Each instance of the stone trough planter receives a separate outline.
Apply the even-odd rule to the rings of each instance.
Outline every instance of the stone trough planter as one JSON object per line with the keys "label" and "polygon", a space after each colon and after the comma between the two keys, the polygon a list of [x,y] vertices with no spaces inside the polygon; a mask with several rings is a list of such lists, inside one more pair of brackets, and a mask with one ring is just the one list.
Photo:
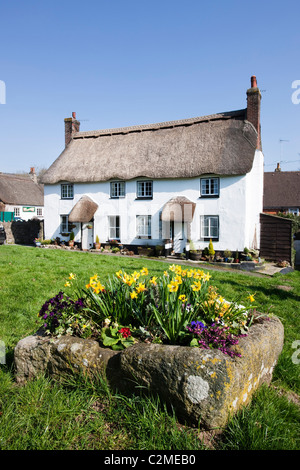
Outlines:
{"label": "stone trough planter", "polygon": [[174,408],[179,420],[193,426],[199,424],[204,429],[221,428],[225,426],[230,416],[249,403],[254,392],[263,382],[268,383],[272,380],[272,373],[283,347],[284,330],[279,318],[271,317],[251,326],[248,337],[242,337],[234,348],[241,353],[241,357],[230,357],[217,350],[207,350],[196,348],[155,344],[138,343],[122,351],[117,351],[101,348],[96,341],[68,336],[52,339],[40,332],[20,340],[15,349],[16,381],[22,384],[40,374],[46,373],[59,380],[63,376],[80,370],[93,376],[94,372],[104,374],[111,388],[125,394],[144,391],[159,395],[161,399]]}

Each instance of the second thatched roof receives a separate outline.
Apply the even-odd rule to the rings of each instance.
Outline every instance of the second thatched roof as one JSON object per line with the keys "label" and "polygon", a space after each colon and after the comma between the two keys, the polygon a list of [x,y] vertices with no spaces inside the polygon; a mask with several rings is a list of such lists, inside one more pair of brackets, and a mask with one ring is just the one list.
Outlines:
{"label": "second thatched roof", "polygon": [[50,184],[66,181],[73,183],[107,181],[113,179],[127,180],[139,177],[147,177],[153,179],[178,178],[188,178],[195,177],[205,174],[228,175],[238,175],[245,174],[251,170],[256,147],[257,133],[253,125],[246,120],[246,109],[236,111],[195,118],[156,124],[87,132],[77,132],[70,143],[43,176],[43,183]]}

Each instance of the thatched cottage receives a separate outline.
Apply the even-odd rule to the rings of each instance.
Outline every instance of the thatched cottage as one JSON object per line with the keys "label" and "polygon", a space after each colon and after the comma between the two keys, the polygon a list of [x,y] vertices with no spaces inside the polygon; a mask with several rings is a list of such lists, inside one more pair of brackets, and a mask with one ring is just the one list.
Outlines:
{"label": "thatched cottage", "polygon": [[170,242],[174,251],[179,253],[184,251],[188,240],[203,249],[212,238],[215,250],[241,250],[245,247],[259,248],[260,227],[259,216],[262,211],[263,195],[263,156],[261,147],[260,118],[260,105],[261,95],[254,75],[247,93],[247,107],[241,110],[155,124],[84,132],[80,132],[75,113],[65,120],[65,148],[43,176],[45,205],[45,238],[60,237],[67,240],[71,229],[75,234],[75,240],[81,243],[84,250],[92,246],[97,235],[102,243],[117,238],[122,244],[132,246],[164,244]]}
{"label": "thatched cottage", "polygon": [[34,167],[31,167],[29,174],[20,174],[0,173],[0,212],[8,213],[13,213],[15,219],[30,220],[28,219],[36,218],[43,219],[44,213],[44,194],[43,185],[38,182]]}

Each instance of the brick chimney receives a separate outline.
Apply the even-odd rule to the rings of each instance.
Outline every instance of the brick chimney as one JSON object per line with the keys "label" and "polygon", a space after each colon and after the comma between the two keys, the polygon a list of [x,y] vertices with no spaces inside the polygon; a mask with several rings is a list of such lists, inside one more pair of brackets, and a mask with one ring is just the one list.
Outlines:
{"label": "brick chimney", "polygon": [[31,167],[30,170],[29,174],[31,179],[32,179],[34,183],[37,183],[37,176],[35,172],[35,168],[33,167]]}
{"label": "brick chimney", "polygon": [[257,81],[256,76],[251,76],[251,87],[247,91],[247,120],[252,123],[257,131],[258,135],[257,140],[257,144],[256,149],[261,150],[262,149],[261,140],[261,129],[260,116],[261,98],[261,94],[259,89],[257,86]]}
{"label": "brick chimney", "polygon": [[64,119],[65,125],[65,148],[69,144],[72,139],[74,134],[78,132],[80,127],[80,122],[76,120],[76,113],[72,111],[72,117]]}

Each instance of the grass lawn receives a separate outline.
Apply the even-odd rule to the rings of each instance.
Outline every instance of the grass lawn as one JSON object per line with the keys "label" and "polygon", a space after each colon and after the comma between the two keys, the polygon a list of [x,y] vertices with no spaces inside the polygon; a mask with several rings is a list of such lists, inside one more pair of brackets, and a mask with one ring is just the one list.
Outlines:
{"label": "grass lawn", "polygon": [[192,450],[214,449],[225,450],[299,450],[300,394],[300,355],[295,348],[295,342],[300,340],[300,271],[268,277],[235,271],[231,272],[206,269],[212,276],[211,283],[218,287],[219,293],[228,300],[235,300],[253,293],[261,311],[273,313],[281,319],[285,329],[285,341],[284,348],[274,372],[271,387],[263,386],[255,395],[251,404],[234,417],[220,436],[215,437],[179,423],[175,415],[167,412],[165,406],[156,398],[137,396],[130,398],[110,392],[101,378],[91,383],[83,377],[77,377],[60,385],[45,377],[39,377],[24,386],[17,386],[14,381],[13,364],[13,350],[19,340],[35,332],[41,324],[37,315],[42,304],[61,290],[70,272],[75,273],[84,286],[91,275],[97,273],[102,280],[122,268],[129,272],[140,269],[145,266],[156,276],[162,274],[169,264],[161,261],[137,258],[4,245],[0,247],[0,339],[6,346],[6,364],[0,365],[0,450],[71,450],[75,449],[98,450]]}

